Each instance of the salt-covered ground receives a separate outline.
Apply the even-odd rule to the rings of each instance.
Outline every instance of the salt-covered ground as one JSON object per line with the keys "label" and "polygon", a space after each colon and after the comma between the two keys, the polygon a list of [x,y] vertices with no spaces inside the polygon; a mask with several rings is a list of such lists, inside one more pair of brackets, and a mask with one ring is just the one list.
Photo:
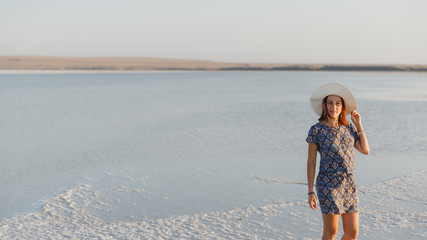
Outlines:
{"label": "salt-covered ground", "polygon": [[338,81],[349,87],[356,94],[371,148],[371,156],[356,155],[356,183],[365,194],[360,194],[360,239],[426,239],[427,130],[425,109],[427,83],[423,74],[304,73],[264,73],[256,72],[192,73],[79,74],[0,75],[0,114],[1,118],[0,153],[0,239],[319,239],[322,231],[321,211],[313,211],[306,204],[306,162],[307,146],[305,140],[309,127],[317,120],[307,101],[313,87],[327,82]]}
{"label": "salt-covered ground", "polygon": [[[273,199],[265,199],[262,204],[236,208],[225,211],[217,211],[186,215],[178,215],[141,221],[122,221],[113,223],[105,221],[93,214],[93,207],[97,208],[108,205],[100,200],[98,192],[94,190],[88,185],[79,185],[48,201],[41,212],[31,213],[6,220],[1,223],[0,239],[160,239],[319,239],[321,235],[321,220],[320,213],[309,209],[305,199],[289,200],[285,197]],[[427,235],[427,210],[426,206],[427,188],[427,169],[404,176],[395,178],[379,183],[360,187],[365,194],[361,194],[360,227],[359,239],[425,239]],[[250,177],[251,181],[255,181],[259,184],[272,184],[285,185],[290,183],[284,178]],[[133,189],[123,186],[123,191],[141,191],[141,189]]]}

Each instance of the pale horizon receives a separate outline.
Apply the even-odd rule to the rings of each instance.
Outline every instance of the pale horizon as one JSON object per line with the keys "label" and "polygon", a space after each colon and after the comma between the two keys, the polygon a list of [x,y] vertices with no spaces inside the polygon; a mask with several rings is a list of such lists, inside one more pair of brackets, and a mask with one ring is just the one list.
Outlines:
{"label": "pale horizon", "polygon": [[131,57],[181,59],[236,63],[278,63],[301,64],[427,64],[427,16],[423,13],[427,6],[427,2],[414,0],[406,1],[337,1],[281,1],[275,0],[263,1],[226,1],[204,2],[192,0],[155,2],[151,1],[86,1],[78,0],[71,2],[41,0],[36,2],[30,1],[3,1],[0,27],[2,34],[0,49],[0,56],[47,56],[70,57]]}

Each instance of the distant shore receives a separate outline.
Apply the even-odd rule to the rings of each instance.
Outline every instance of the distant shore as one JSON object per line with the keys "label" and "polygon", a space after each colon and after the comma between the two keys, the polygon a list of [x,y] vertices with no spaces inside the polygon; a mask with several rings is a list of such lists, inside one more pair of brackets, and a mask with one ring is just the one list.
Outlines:
{"label": "distant shore", "polygon": [[80,71],[179,71],[358,71],[371,72],[375,71],[388,72],[427,72],[427,65],[395,65],[351,64],[291,64],[269,63],[229,63],[210,61],[155,58],[119,57],[60,57],[38,56],[0,56],[0,70],[17,70]]}

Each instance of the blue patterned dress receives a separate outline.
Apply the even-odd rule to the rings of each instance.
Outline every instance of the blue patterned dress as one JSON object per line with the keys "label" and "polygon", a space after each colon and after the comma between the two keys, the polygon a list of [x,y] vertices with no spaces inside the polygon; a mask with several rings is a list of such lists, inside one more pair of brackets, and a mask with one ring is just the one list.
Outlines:
{"label": "blue patterned dress", "polygon": [[342,125],[335,127],[330,127],[325,124],[319,122],[310,128],[306,142],[316,144],[321,157],[320,161],[319,172],[316,181],[317,196],[319,201],[322,213],[327,214],[357,213],[359,201],[354,177],[355,169],[355,159],[354,161],[355,149],[354,144],[360,139],[353,125],[346,126]]}

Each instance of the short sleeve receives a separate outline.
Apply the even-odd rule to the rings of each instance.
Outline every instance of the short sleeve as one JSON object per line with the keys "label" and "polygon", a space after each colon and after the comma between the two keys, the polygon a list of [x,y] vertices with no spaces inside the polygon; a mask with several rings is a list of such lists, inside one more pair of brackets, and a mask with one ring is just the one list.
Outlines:
{"label": "short sleeve", "polygon": [[360,138],[358,133],[357,132],[356,127],[355,129],[354,125],[351,124],[350,126],[350,130],[351,134],[352,135],[354,139],[354,143],[356,143],[359,139]]}
{"label": "short sleeve", "polygon": [[308,135],[306,139],[306,142],[311,143],[312,143],[318,146],[319,145],[318,134],[318,127],[317,129],[316,125],[313,125],[310,129],[308,133]]}

